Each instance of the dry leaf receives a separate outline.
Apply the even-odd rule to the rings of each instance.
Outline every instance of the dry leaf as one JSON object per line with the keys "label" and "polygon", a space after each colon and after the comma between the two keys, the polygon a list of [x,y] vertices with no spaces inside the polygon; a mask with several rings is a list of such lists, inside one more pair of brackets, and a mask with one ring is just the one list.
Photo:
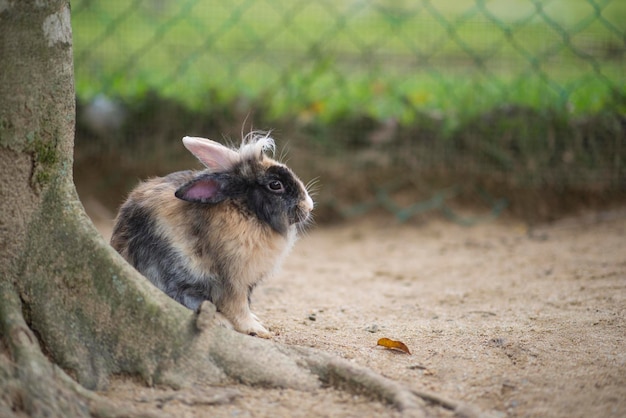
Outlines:
{"label": "dry leaf", "polygon": [[404,352],[410,355],[411,354],[409,348],[403,343],[399,341],[392,340],[388,338],[382,338],[378,340],[377,345],[382,346],[386,348],[399,350]]}

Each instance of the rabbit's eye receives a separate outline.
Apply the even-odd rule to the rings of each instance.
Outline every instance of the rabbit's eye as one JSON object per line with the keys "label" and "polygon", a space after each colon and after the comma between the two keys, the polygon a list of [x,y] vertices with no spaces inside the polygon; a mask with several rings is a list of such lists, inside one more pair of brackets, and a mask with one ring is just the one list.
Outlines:
{"label": "rabbit's eye", "polygon": [[271,191],[276,193],[280,193],[284,191],[284,187],[282,183],[278,180],[272,180],[274,181],[270,181],[267,185],[267,188]]}

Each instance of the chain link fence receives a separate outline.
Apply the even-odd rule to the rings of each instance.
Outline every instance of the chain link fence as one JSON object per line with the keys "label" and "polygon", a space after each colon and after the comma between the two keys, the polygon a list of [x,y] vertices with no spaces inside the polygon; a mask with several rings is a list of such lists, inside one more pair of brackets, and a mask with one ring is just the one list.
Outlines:
{"label": "chain link fence", "polygon": [[[157,99],[184,107],[184,119],[190,121],[189,111],[210,118],[228,119],[234,127],[216,123],[195,134],[218,136],[236,131],[247,122],[261,128],[278,127],[279,142],[283,133],[313,146],[318,154],[333,155],[339,163],[313,164],[304,170],[348,171],[330,179],[352,177],[352,184],[368,182],[365,192],[346,191],[331,180],[327,198],[331,207],[343,205],[330,197],[340,194],[358,205],[339,212],[353,213],[366,202],[380,202],[380,189],[412,188],[424,186],[414,176],[475,180],[480,186],[505,180],[506,186],[560,189],[626,190],[626,143],[626,3],[620,0],[321,0],[244,0],[225,2],[202,0],[77,0],[72,2],[76,82],[80,110],[89,116],[85,133],[143,122],[149,109],[161,120],[164,114],[149,104]],[[110,118],[95,122],[98,109]],[[128,109],[143,108],[142,119]],[[201,130],[201,125],[190,123],[187,128]]]}

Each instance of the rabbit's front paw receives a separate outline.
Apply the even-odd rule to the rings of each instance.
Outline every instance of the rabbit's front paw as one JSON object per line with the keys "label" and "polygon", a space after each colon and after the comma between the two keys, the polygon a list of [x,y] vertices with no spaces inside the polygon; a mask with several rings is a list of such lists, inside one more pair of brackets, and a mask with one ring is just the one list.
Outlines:
{"label": "rabbit's front paw", "polygon": [[269,331],[263,326],[255,315],[251,313],[248,317],[236,322],[235,327],[236,330],[242,333],[268,339],[272,338],[275,335]]}

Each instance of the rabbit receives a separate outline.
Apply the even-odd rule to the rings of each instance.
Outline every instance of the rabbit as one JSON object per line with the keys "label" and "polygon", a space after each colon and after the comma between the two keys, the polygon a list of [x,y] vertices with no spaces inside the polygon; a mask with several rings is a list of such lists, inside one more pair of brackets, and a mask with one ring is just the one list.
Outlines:
{"label": "rabbit", "polygon": [[274,140],[267,134],[254,132],[244,137],[238,151],[205,138],[183,137],[183,145],[207,168],[201,171],[182,171],[148,180],[136,186],[118,212],[110,244],[132,265],[162,291],[189,309],[196,310],[206,299],[215,305],[222,325],[229,326],[242,333],[267,338],[273,336],[250,310],[251,293],[258,283],[275,272],[295,242],[299,231],[309,223],[314,204],[305,186],[289,168],[269,156],[275,149]]}

